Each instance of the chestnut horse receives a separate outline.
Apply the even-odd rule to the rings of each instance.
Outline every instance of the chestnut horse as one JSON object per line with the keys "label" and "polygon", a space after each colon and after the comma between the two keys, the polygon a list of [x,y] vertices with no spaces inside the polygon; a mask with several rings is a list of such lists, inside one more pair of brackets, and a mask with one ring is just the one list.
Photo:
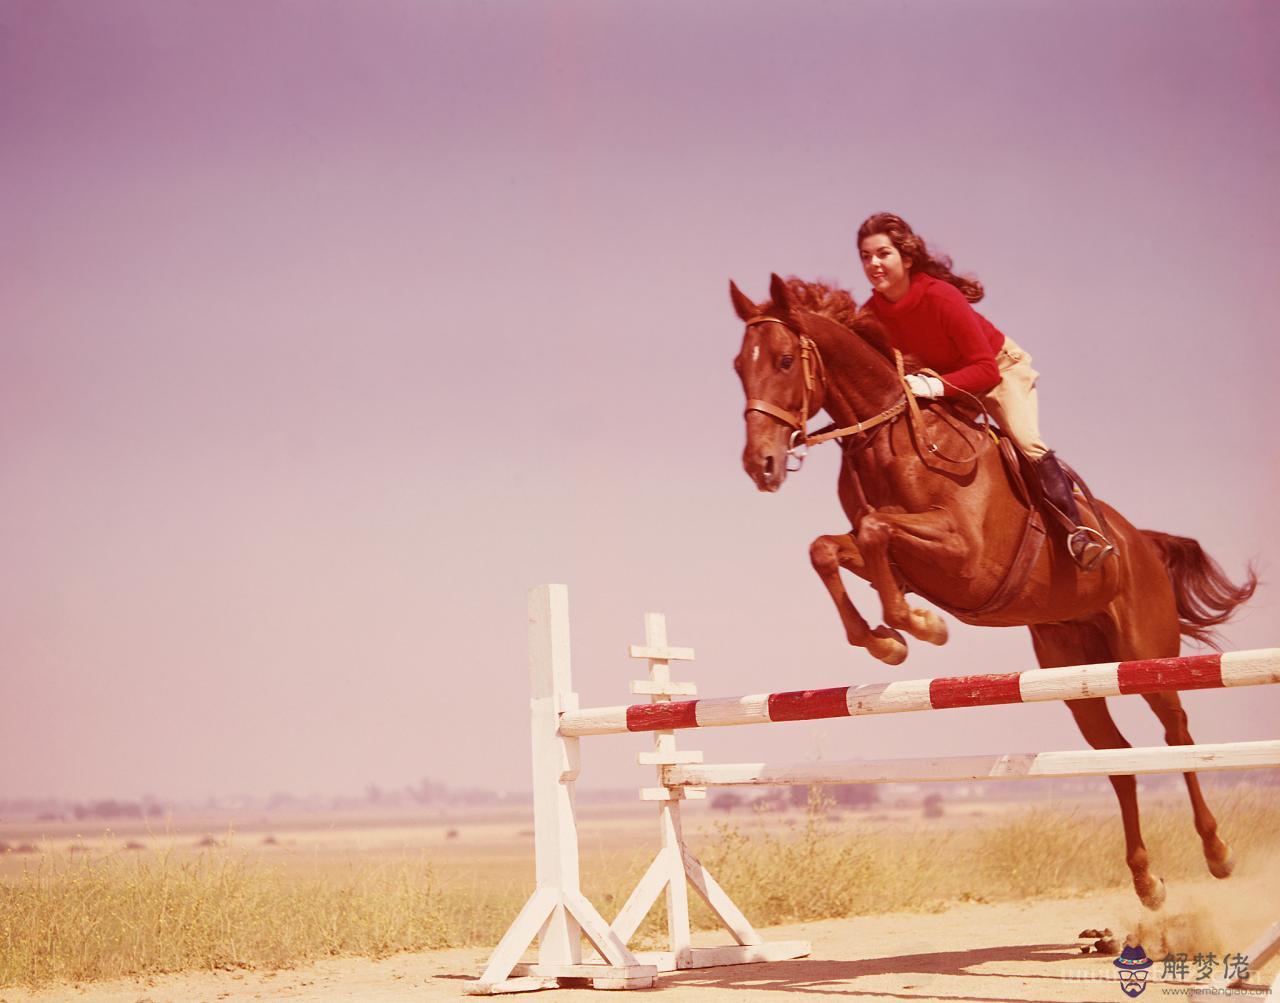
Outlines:
{"label": "chestnut horse", "polygon": [[[1006,476],[994,437],[973,418],[958,417],[947,403],[922,401],[918,409],[906,406],[904,385],[886,334],[872,317],[844,312],[848,327],[831,318],[829,287],[773,276],[770,303],[757,306],[730,283],[734,309],[747,325],[735,364],[748,400],[743,467],[761,491],[776,492],[785,481],[793,444],[805,442],[807,419],[822,408],[838,426],[864,426],[840,440],[844,453],[837,490],[852,531],[818,537],[811,546],[811,563],[834,601],[848,640],[888,664],[900,664],[908,653],[902,632],[935,645],[946,642],[947,628],[937,613],[909,605],[903,593],[916,591],[973,626],[1028,626],[1039,665],[1044,668],[1179,655],[1181,635],[1212,644],[1212,631],[1250,597],[1257,582],[1251,567],[1246,583],[1234,586],[1194,540],[1136,529],[1111,507],[1097,503],[1117,552],[1093,572],[1081,572],[1066,552],[1060,533],[1050,532],[1022,585],[986,614],[1018,550],[1029,508]],[[1164,902],[1164,881],[1152,875],[1140,831],[1135,776],[1110,777],[1121,807],[1128,864],[1139,899],[1152,910]],[[1193,772],[1184,775],[1209,871],[1219,879],[1230,875],[1234,864]],[[1066,701],[1076,723],[1092,748],[1128,748],[1103,698]],[[1163,725],[1170,746],[1193,742],[1178,692],[1143,695]],[[841,567],[870,582],[881,599],[883,624],[872,629],[854,607],[839,576]]]}

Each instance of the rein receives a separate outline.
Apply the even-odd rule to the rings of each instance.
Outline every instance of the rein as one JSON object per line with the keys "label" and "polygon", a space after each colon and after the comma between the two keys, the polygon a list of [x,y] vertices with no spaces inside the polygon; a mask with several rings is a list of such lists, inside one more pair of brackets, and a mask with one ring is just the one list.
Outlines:
{"label": "rein", "polygon": [[[922,413],[907,382],[902,354],[894,348],[894,357],[898,380],[903,392],[902,398],[872,417],[844,427],[827,427],[810,436],[807,429],[811,400],[820,377],[825,385],[826,367],[815,342],[778,317],[759,316],[746,321],[747,327],[769,323],[780,324],[799,341],[803,380],[802,402],[799,414],[762,399],[752,398],[747,400],[744,415],[756,411],[778,419],[793,429],[788,445],[787,458],[796,461],[795,467],[788,465],[789,472],[798,471],[803,464],[809,446],[865,433],[908,412],[918,442],[924,442],[924,426]],[[928,451],[951,463],[961,463],[939,452],[936,443],[927,442]],[[972,454],[976,457],[976,449],[969,443]]]}

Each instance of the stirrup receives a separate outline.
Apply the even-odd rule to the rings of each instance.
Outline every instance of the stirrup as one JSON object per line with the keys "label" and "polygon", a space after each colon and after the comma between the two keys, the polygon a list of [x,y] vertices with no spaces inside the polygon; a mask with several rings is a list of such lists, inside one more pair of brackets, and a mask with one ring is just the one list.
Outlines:
{"label": "stirrup", "polygon": [[1115,551],[1115,545],[1099,532],[1087,526],[1077,526],[1069,535],[1067,541],[1068,552],[1077,565],[1084,571],[1091,571],[1096,569],[1104,559]]}

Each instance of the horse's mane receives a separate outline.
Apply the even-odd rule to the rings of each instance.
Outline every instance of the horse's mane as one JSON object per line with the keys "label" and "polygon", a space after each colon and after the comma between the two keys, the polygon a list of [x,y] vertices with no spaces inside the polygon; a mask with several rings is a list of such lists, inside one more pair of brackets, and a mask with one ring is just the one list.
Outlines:
{"label": "horse's mane", "polygon": [[[850,292],[832,283],[821,281],[809,281],[791,275],[784,281],[794,304],[802,310],[831,320],[850,330],[892,362],[893,349],[886,331],[871,311],[859,309],[855,300]],[[763,306],[764,311],[770,310],[774,304],[770,302]]]}

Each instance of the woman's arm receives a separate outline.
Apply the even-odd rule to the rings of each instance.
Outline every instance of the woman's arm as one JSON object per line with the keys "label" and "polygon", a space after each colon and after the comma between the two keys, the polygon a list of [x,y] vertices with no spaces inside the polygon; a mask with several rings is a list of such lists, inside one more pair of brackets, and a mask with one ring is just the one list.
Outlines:
{"label": "woman's arm", "polygon": [[952,354],[958,363],[952,371],[939,373],[945,384],[945,397],[963,397],[963,391],[979,396],[988,392],[999,383],[1001,378],[991,343],[977,314],[959,291],[949,285],[940,284],[934,297],[938,330],[952,348]]}

